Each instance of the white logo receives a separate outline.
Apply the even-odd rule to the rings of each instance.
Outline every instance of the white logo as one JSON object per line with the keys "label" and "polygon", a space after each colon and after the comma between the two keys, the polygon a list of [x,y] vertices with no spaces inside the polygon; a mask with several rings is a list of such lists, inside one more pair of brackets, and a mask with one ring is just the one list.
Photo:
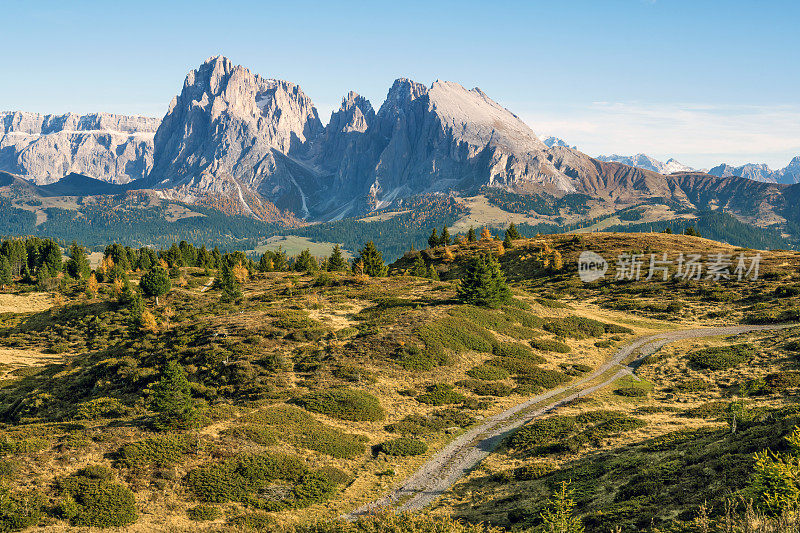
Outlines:
{"label": "white logo", "polygon": [[578,261],[578,271],[580,279],[586,283],[596,281],[603,278],[608,269],[608,263],[603,257],[596,253],[591,251],[583,251],[580,255]]}

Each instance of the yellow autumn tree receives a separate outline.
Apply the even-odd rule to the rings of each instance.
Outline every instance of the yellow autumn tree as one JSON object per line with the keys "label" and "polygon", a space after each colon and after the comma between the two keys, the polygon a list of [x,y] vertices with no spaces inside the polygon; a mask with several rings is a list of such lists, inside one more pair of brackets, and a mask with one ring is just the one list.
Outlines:
{"label": "yellow autumn tree", "polygon": [[87,282],[86,293],[91,298],[95,297],[98,293],[99,289],[99,285],[96,277],[94,273],[92,273],[89,278]]}
{"label": "yellow autumn tree", "polygon": [[157,323],[155,317],[149,310],[145,309],[141,314],[140,325],[142,331],[154,333],[156,332],[158,328]]}
{"label": "yellow autumn tree", "polygon": [[488,241],[492,240],[493,237],[492,237],[491,233],[487,227],[483,227],[481,231],[481,240],[484,241]]}
{"label": "yellow autumn tree", "polygon": [[122,281],[118,278],[116,278],[113,283],[113,293],[115,298],[119,298],[122,294],[124,287],[124,285]]}
{"label": "yellow autumn tree", "polygon": [[558,250],[554,250],[551,255],[551,268],[554,270],[561,270],[563,267],[563,260],[562,256]]}
{"label": "yellow autumn tree", "polygon": [[498,245],[496,252],[496,256],[498,257],[504,254],[505,252],[505,247],[504,247],[502,242],[501,241]]}
{"label": "yellow autumn tree", "polygon": [[237,282],[241,284],[246,282],[249,277],[249,273],[247,269],[239,262],[232,268],[233,275]]}
{"label": "yellow autumn tree", "polygon": [[445,247],[444,254],[444,261],[449,263],[454,261],[455,258],[453,253],[452,252],[449,248],[450,247]]}

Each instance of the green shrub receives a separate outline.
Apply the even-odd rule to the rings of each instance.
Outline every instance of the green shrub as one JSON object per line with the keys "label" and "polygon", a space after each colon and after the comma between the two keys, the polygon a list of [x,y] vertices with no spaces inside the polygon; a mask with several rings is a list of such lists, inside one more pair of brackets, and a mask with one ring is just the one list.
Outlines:
{"label": "green shrub", "polygon": [[222,434],[236,438],[245,439],[257,444],[264,446],[269,446],[277,444],[278,440],[275,433],[275,430],[271,427],[255,424],[246,424],[239,426],[234,426],[223,431]]}
{"label": "green shrub", "polygon": [[675,386],[675,389],[682,392],[697,392],[705,390],[709,388],[709,383],[701,378],[697,378],[684,381]]}
{"label": "green shrub", "polygon": [[406,346],[402,346],[398,351],[396,357],[398,364],[407,370],[415,370],[428,371],[438,366],[449,364],[450,360],[445,351],[441,349],[441,345],[433,344],[424,349],[414,345]]}
{"label": "green shrub", "polygon": [[93,420],[101,418],[114,418],[123,416],[128,412],[128,408],[116,399],[108,397],[101,397],[79,404],[77,407],[75,417],[77,419],[89,419]]}
{"label": "green shrub", "polygon": [[518,481],[528,481],[541,478],[555,471],[555,467],[549,464],[543,463],[536,463],[514,468],[513,473],[514,479]]}
{"label": "green shrub", "polygon": [[[338,429],[319,422],[310,414],[297,408],[286,405],[281,405],[255,412],[238,419],[241,426],[235,426],[229,430],[232,435],[242,435],[259,444],[268,445],[274,443],[268,439],[278,436],[290,444],[329,455],[338,458],[352,458],[364,453],[366,438],[360,435],[344,433]],[[264,439],[259,442],[255,438]]]}
{"label": "green shrub", "polygon": [[412,414],[406,416],[397,423],[391,424],[386,427],[387,431],[404,434],[427,434],[443,430],[452,427],[456,427],[463,428],[474,424],[476,420],[471,416],[458,409],[442,409],[427,415]]}
{"label": "green shrub", "polygon": [[717,430],[714,428],[705,428],[697,430],[680,430],[671,432],[645,441],[644,445],[644,449],[648,451],[664,451],[673,449],[677,447],[681,444],[709,434]]}
{"label": "green shrub", "polygon": [[17,491],[11,492],[7,487],[0,487],[0,531],[6,532],[20,530],[35,526],[39,523],[43,515],[43,508],[45,504],[45,499],[40,493],[29,491]]}
{"label": "green shrub", "polygon": [[504,383],[478,383],[469,388],[473,393],[480,396],[493,396],[504,397],[510,395],[513,391],[512,387]]}
{"label": "green shrub", "polygon": [[181,435],[162,435],[127,444],[121,447],[118,454],[120,463],[129,467],[142,467],[147,466],[166,467],[180,462],[188,451],[190,447],[185,436]]}
{"label": "green shrub", "polygon": [[738,344],[727,346],[706,348],[689,354],[689,362],[693,367],[712,370],[723,370],[735,367],[750,360],[755,353],[755,348],[749,344]]}
{"label": "green shrub", "polygon": [[444,364],[448,361],[446,350],[448,349],[456,353],[460,353],[471,350],[490,354],[496,341],[491,333],[484,328],[466,320],[450,316],[424,325],[416,330],[417,337],[425,344],[426,358],[438,364]]}
{"label": "green shrub", "polygon": [[568,316],[570,317],[552,319],[547,321],[543,326],[545,330],[561,337],[570,337],[578,339],[583,339],[591,337],[598,337],[606,333],[606,325],[601,322],[595,320],[577,316]]}
{"label": "green shrub", "polygon": [[550,339],[532,339],[530,342],[533,347],[539,350],[561,353],[567,353],[571,352],[571,347],[568,345],[562,342]]}
{"label": "green shrub", "polygon": [[267,513],[246,513],[230,518],[227,522],[227,524],[239,530],[250,531],[266,531],[275,524],[275,519]]}
{"label": "green shrub", "polygon": [[200,504],[192,508],[187,509],[187,514],[190,519],[194,521],[208,521],[217,519],[221,514],[219,508],[215,506],[207,504]]}
{"label": "green shrub", "polygon": [[511,358],[494,358],[488,361],[488,364],[502,368],[511,373],[520,384],[524,384],[528,390],[533,391],[543,388],[547,389],[552,388],[569,381],[569,377],[562,373],[554,370],[542,369],[531,361]]}
{"label": "green shrub", "polygon": [[6,435],[0,438],[0,455],[27,453],[32,453],[44,450],[50,447],[51,443],[49,439],[42,437],[31,437],[18,439],[14,439]]}
{"label": "green shrub", "polygon": [[62,496],[58,508],[62,516],[68,520],[72,526],[104,527],[120,527],[134,523],[138,516],[134,495],[126,486],[115,483],[105,478],[98,479],[76,474],[60,479],[57,484]]}
{"label": "green shrub", "polygon": [[433,405],[443,405],[461,403],[468,399],[463,395],[453,390],[453,386],[446,384],[435,384],[427,387],[427,392],[417,396],[417,400],[422,403]]}
{"label": "green shrub", "polygon": [[764,379],[767,386],[774,391],[783,391],[787,389],[795,388],[800,386],[800,372],[792,371],[783,371],[785,372],[780,372],[768,374]]}
{"label": "green shrub", "polygon": [[631,386],[625,386],[613,390],[613,393],[620,396],[629,397],[644,397],[648,395],[648,391],[645,387]]}
{"label": "green shrub", "polygon": [[531,360],[537,363],[542,363],[547,362],[545,358],[533,352],[530,347],[521,343],[511,342],[502,342],[495,345],[493,353],[500,357],[508,357]]}
{"label": "green shrub", "polygon": [[400,457],[422,455],[428,451],[428,447],[426,443],[420,440],[407,437],[401,437],[382,443],[380,446],[380,450],[387,455]]}
{"label": "green shrub", "polygon": [[[323,471],[310,471],[297,457],[279,454],[264,454],[239,456],[222,462],[201,467],[191,471],[186,477],[186,483],[190,492],[202,502],[213,503],[224,503],[230,501],[236,501],[268,511],[275,511],[291,508],[300,508],[324,501],[336,490],[336,484],[330,475]],[[287,482],[290,486],[287,490],[275,493],[265,490],[277,481]]]}
{"label": "green shrub", "polygon": [[489,381],[500,380],[508,378],[509,374],[506,370],[498,367],[486,364],[482,364],[467,371],[466,374],[471,377],[477,379]]}
{"label": "green shrub", "polygon": [[518,430],[511,436],[510,443],[510,447],[522,450],[529,451],[539,446],[551,443],[566,436],[576,428],[576,420],[572,417],[558,415],[548,418],[536,420]]}
{"label": "green shrub", "polygon": [[309,411],[316,412],[344,420],[361,421],[376,421],[385,419],[385,412],[376,397],[364,391],[346,388],[312,392],[298,399],[297,403]]}
{"label": "green shrub", "polygon": [[724,401],[713,401],[705,403],[693,408],[688,409],[680,413],[681,416],[691,418],[722,418],[726,416],[729,410],[730,404]]}

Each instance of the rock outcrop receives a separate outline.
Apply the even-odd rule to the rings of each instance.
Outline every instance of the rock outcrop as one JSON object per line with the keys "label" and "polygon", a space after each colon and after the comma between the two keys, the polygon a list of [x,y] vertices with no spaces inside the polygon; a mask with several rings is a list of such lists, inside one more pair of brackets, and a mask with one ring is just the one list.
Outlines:
{"label": "rock outcrop", "polygon": [[154,118],[100,113],[85,115],[70,114],[58,115],[45,115],[23,112],[0,112],[0,170],[22,175],[39,185],[53,183],[72,172],[89,175],[104,181],[121,184],[147,176],[152,166],[153,158],[153,137],[160,121]]}

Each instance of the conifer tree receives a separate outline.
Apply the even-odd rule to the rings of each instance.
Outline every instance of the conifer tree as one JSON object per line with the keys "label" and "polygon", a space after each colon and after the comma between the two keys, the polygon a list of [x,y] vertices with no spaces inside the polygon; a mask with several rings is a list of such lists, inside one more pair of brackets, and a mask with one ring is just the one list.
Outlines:
{"label": "conifer tree", "polygon": [[440,277],[439,278],[438,271],[434,268],[433,264],[428,266],[427,276],[425,276],[429,278],[436,281],[439,281]]}
{"label": "conifer tree", "polygon": [[86,288],[86,292],[89,297],[93,298],[97,295],[99,290],[99,286],[98,282],[94,273],[92,273],[89,277]]}
{"label": "conifer tree", "polygon": [[580,519],[574,515],[575,502],[572,498],[571,492],[567,487],[568,483],[562,480],[560,490],[553,495],[546,510],[540,514],[543,522],[543,530],[548,533],[584,533],[584,528]]}
{"label": "conifer tree", "polygon": [[155,267],[142,276],[140,282],[140,286],[145,295],[155,298],[156,307],[159,305],[159,297],[168,293],[172,287],[169,275],[167,271],[160,267]]}
{"label": "conifer tree", "polygon": [[509,232],[510,231],[506,231],[505,237],[503,241],[502,245],[505,249],[509,249],[513,248],[513,242]]}
{"label": "conifer tree", "polygon": [[428,269],[424,260],[421,255],[418,255],[415,260],[414,265],[412,266],[410,274],[417,277],[426,277],[428,273]]}
{"label": "conifer tree", "polygon": [[74,241],[69,248],[69,254],[70,258],[67,262],[66,268],[67,272],[72,278],[79,280],[89,276],[90,271],[90,267],[85,249]]}
{"label": "conifer tree", "polygon": [[471,226],[468,231],[467,236],[467,241],[470,242],[476,242],[477,240],[476,234],[474,228]]}
{"label": "conifer tree", "polygon": [[437,232],[438,231],[434,228],[429,238],[428,239],[429,248],[434,248],[438,246],[440,242]]}
{"label": "conifer tree", "polygon": [[445,225],[442,230],[441,238],[440,239],[440,243],[442,246],[446,246],[450,245],[452,241],[451,238],[450,234],[447,227]]}
{"label": "conifer tree", "polygon": [[134,292],[128,306],[129,312],[129,326],[132,331],[138,331],[142,326],[142,320],[145,309],[144,301],[138,293]]}
{"label": "conifer tree", "polygon": [[312,273],[319,269],[315,258],[310,253],[310,249],[304,249],[296,258],[293,267],[294,270],[300,272]]}
{"label": "conifer tree", "polygon": [[496,307],[510,299],[511,293],[504,276],[496,259],[490,254],[481,254],[471,259],[467,264],[465,272],[457,291],[457,298],[465,303],[487,307]]}
{"label": "conifer tree", "polygon": [[332,250],[332,252],[327,262],[327,271],[348,271],[348,266],[347,262],[343,256],[340,248],[338,244],[335,244]]}
{"label": "conifer tree", "polygon": [[274,270],[274,265],[270,252],[265,252],[261,257],[259,262],[258,269],[261,272],[270,272]]}
{"label": "conifer tree", "polygon": [[381,253],[376,247],[372,241],[369,241],[361,251],[359,257],[363,264],[363,273],[372,277],[382,277],[387,275],[388,268],[385,264]]}
{"label": "conifer tree", "polygon": [[165,366],[159,382],[152,388],[149,400],[149,408],[157,413],[153,423],[158,430],[173,429],[186,429],[196,426],[199,418],[192,399],[190,385],[185,370],[178,362],[171,360]]}
{"label": "conifer tree", "polygon": [[11,265],[9,261],[4,255],[0,255],[0,289],[5,289],[7,285],[11,284],[12,280],[12,272]]}
{"label": "conifer tree", "polygon": [[242,297],[242,293],[239,282],[237,280],[232,268],[229,263],[228,259],[224,258],[221,262],[221,267],[217,284],[218,288],[222,290],[221,299],[224,302],[232,302]]}
{"label": "conifer tree", "polygon": [[510,237],[510,239],[514,240],[522,238],[513,222],[511,222],[508,227],[506,231],[506,237]]}

